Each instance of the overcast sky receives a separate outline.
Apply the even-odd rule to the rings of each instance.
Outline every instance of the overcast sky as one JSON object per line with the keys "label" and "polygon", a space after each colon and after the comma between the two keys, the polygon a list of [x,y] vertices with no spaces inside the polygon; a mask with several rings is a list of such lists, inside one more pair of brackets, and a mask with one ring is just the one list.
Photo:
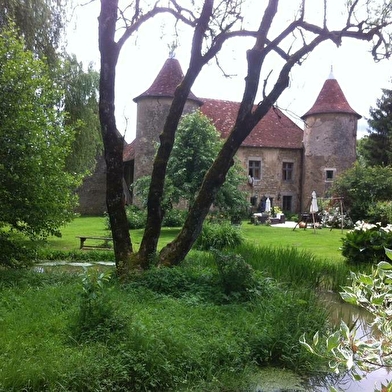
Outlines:
{"label": "overcast sky", "polygon": [[[332,66],[334,76],[338,81],[351,107],[364,117],[359,122],[358,136],[366,135],[367,121],[370,106],[376,106],[376,100],[382,96],[381,88],[391,88],[392,60],[375,63],[368,51],[368,43],[346,40],[339,49],[331,43],[322,44],[312,53],[301,66],[296,66],[291,75],[291,84],[278,101],[278,106],[302,127],[301,121],[297,119],[310,109],[329,74]],[[150,86],[169,55],[169,46],[175,37],[165,31],[165,19],[161,19],[142,28],[139,32],[137,39],[131,38],[123,48],[117,68],[116,103],[116,118],[119,131],[125,135],[128,142],[135,138],[136,106],[132,99],[141,94]],[[246,70],[245,52],[252,46],[252,42],[238,39],[231,45],[224,46],[221,61],[226,73],[232,74],[232,78],[226,78],[213,62],[203,69],[192,90],[194,94],[200,98],[214,98],[241,101]],[[99,71],[98,29],[99,1],[84,7],[78,7],[71,22],[68,34],[68,52],[76,54],[78,59],[86,65],[90,62],[95,63],[95,68]],[[176,50],[176,56],[185,72],[189,59],[189,46],[184,45]],[[311,4],[315,5],[318,0],[314,0]],[[331,0],[332,5],[337,0]]]}

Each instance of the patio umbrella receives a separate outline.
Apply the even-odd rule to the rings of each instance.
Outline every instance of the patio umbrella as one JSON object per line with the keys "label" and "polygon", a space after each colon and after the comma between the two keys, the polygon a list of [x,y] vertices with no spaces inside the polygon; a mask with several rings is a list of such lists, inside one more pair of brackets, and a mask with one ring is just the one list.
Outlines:
{"label": "patio umbrella", "polygon": [[265,204],[265,212],[270,212],[271,210],[271,203],[269,198],[267,198]]}
{"label": "patio umbrella", "polygon": [[312,198],[310,208],[310,213],[314,214],[314,213],[318,212],[318,208],[316,192],[314,190],[312,193]]}
{"label": "patio umbrella", "polygon": [[314,231],[315,233],[315,218],[314,214],[318,212],[318,208],[316,192],[314,190],[312,193],[312,196],[310,208],[310,212],[312,215],[313,225]]}

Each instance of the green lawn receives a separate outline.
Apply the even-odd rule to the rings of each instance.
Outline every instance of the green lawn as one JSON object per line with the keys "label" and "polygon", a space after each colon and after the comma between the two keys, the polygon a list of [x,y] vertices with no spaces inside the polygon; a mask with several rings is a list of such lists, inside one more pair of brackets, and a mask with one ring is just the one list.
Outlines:
{"label": "green lawn", "polygon": [[[315,231],[312,229],[301,229],[281,228],[270,226],[260,225],[256,226],[244,221],[241,227],[243,233],[246,240],[255,244],[268,246],[291,247],[301,250],[306,250],[318,257],[333,260],[343,260],[340,250],[341,240],[346,234],[339,229],[320,229]],[[102,217],[79,217],[66,226],[61,230],[62,238],[50,237],[48,241],[49,247],[56,250],[66,250],[70,251],[79,249],[79,239],[75,237],[79,235],[96,236],[107,236],[111,234],[106,228],[106,218]],[[179,228],[163,228],[159,244],[160,248],[172,240],[179,231]],[[131,230],[131,236],[134,249],[138,249],[143,234],[143,230]]]}
{"label": "green lawn", "polygon": [[277,246],[292,247],[301,250],[306,250],[312,253],[317,257],[334,260],[343,260],[340,249],[342,243],[341,239],[345,237],[345,229],[343,232],[339,229],[335,229],[331,230],[326,228],[316,230],[310,229],[295,229],[261,225],[256,226],[243,221],[242,230],[247,241],[250,241],[256,244],[268,246]]}

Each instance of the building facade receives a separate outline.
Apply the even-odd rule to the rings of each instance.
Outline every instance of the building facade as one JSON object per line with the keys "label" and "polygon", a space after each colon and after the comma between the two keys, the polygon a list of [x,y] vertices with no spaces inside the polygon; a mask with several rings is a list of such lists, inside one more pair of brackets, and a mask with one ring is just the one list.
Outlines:
{"label": "building facade", "polygon": [[[249,200],[255,209],[262,208],[262,201],[269,197],[272,205],[293,213],[306,212],[309,208],[312,192],[316,191],[318,197],[328,197],[331,185],[336,177],[353,165],[356,159],[356,144],[357,122],[360,117],[349,105],[337,81],[331,74],[324,84],[313,106],[303,116],[304,130],[296,124],[277,108],[272,108],[243,142],[237,153],[237,157],[244,169],[244,182],[242,188],[247,192]],[[157,144],[177,86],[183,78],[183,73],[177,58],[168,58],[149,89],[134,99],[137,104],[137,114],[136,137],[133,142],[124,146],[125,181],[128,187],[138,178],[150,174]],[[230,101],[198,98],[191,92],[184,110],[184,114],[198,109],[211,120],[223,138],[227,137],[234,124],[240,103]]]}

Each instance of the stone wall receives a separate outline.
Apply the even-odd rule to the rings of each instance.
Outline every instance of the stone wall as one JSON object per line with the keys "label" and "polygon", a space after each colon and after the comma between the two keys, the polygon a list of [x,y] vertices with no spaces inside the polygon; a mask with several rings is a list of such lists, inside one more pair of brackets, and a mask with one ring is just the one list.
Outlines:
{"label": "stone wall", "polygon": [[[300,196],[302,168],[301,156],[302,154],[301,150],[289,149],[257,148],[258,147],[242,147],[237,151],[237,156],[244,168],[245,177],[243,189],[248,193],[249,198],[256,196],[259,202],[263,196],[273,199],[273,204],[282,208],[283,196],[292,196],[292,212],[299,212],[300,202],[298,195]],[[247,177],[249,160],[261,160],[261,180],[254,182],[253,186],[249,186]],[[283,181],[283,172],[282,168],[283,162],[293,162],[293,176],[291,181]]]}
{"label": "stone wall", "polygon": [[[159,136],[162,132],[172,102],[172,98],[143,97],[139,99],[137,107],[137,122],[136,133],[135,156],[135,166],[134,180],[146,175],[150,175],[152,171],[153,160],[157,149],[157,144],[159,141]],[[185,106],[183,113],[185,114],[195,111],[199,106],[195,101],[188,101]]]}
{"label": "stone wall", "polygon": [[[302,196],[304,210],[310,202],[312,190],[316,191],[318,197],[330,197],[330,190],[335,178],[353,165],[356,159],[356,141],[357,119],[355,115],[349,114],[321,114],[310,117],[306,119],[304,134],[304,160],[303,181]],[[333,179],[328,179],[327,172],[333,172]]]}
{"label": "stone wall", "polygon": [[102,216],[107,209],[106,206],[106,164],[103,155],[98,158],[94,173],[83,180],[83,183],[77,191],[79,198],[79,205],[75,212],[85,215]]}

